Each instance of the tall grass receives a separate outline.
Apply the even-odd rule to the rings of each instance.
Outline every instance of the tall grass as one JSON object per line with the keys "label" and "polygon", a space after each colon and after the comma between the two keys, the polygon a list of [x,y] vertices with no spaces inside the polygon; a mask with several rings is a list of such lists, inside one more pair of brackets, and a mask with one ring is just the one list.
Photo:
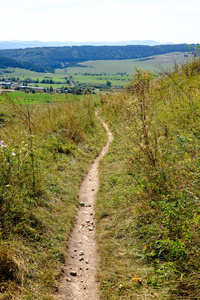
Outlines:
{"label": "tall grass", "polygon": [[67,99],[61,102],[59,96],[55,94],[53,103],[43,104],[33,104],[30,99],[13,99],[8,95],[2,96],[1,107],[4,111],[2,125],[0,129],[0,299],[54,299],[53,295],[57,288],[56,280],[62,273],[62,267],[65,261],[65,245],[74,221],[78,197],[78,188],[81,180],[89,165],[100,149],[105,140],[105,134],[95,117],[93,105],[93,98],[88,96],[80,101],[75,102]]}
{"label": "tall grass", "polygon": [[[99,204],[98,212],[100,225],[99,230],[100,237],[102,230],[112,236],[113,250],[119,253],[119,247],[117,241],[114,248],[117,230],[122,232],[120,247],[129,252],[133,247],[137,253],[137,259],[132,263],[129,256],[125,262],[124,271],[130,275],[130,268],[137,269],[142,262],[144,269],[140,271],[143,281],[143,285],[140,290],[130,287],[130,283],[120,275],[119,264],[115,261],[110,270],[116,275],[108,281],[113,284],[113,299],[131,299],[132,292],[135,296],[162,299],[200,299],[200,265],[199,261],[200,249],[199,227],[200,223],[199,190],[199,169],[200,131],[199,114],[200,110],[199,97],[199,74],[200,60],[196,59],[187,63],[173,73],[165,72],[165,77],[158,79],[152,79],[150,74],[140,69],[132,80],[126,91],[120,94],[102,96],[101,101],[103,115],[109,120],[115,134],[116,144],[113,153],[114,161],[117,154],[121,156],[120,164],[116,158],[115,169],[106,174],[109,178],[108,183],[102,182],[102,191],[100,195],[101,202],[105,196],[104,189],[112,189],[109,195],[108,203]],[[103,266],[109,255],[106,249],[106,241],[100,241],[100,247],[104,250]],[[103,279],[102,294],[105,299],[110,299],[103,287],[107,281],[106,273]],[[124,292],[117,287],[115,281],[119,276],[124,288]],[[109,226],[105,229],[104,224],[109,218]],[[118,180],[110,179],[118,175]],[[119,210],[124,212],[120,217]],[[153,291],[154,295],[148,292]]]}

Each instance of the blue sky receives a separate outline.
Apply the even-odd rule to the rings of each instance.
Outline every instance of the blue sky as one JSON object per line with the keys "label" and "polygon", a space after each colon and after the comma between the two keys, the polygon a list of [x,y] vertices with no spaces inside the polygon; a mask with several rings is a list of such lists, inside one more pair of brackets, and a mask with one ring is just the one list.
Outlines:
{"label": "blue sky", "polygon": [[0,41],[11,40],[23,40],[28,41],[32,40],[49,41],[75,41],[79,42],[86,41],[108,41],[113,42],[117,41],[140,40],[154,40],[159,42],[190,43],[200,43],[200,20],[199,16],[200,8],[200,0],[112,0],[34,0],[30,1],[24,0],[1,0],[0,37]]}

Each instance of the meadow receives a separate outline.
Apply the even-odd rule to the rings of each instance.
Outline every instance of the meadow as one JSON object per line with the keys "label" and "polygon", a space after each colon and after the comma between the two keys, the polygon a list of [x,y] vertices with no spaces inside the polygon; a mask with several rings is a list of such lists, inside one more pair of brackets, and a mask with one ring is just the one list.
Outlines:
{"label": "meadow", "polygon": [[96,74],[104,73],[108,74],[127,73],[129,76],[133,70],[133,66],[147,70],[151,72],[158,73],[161,71],[160,66],[161,65],[166,68],[169,69],[173,68],[175,62],[179,63],[183,63],[184,57],[183,53],[176,52],[167,54],[148,57],[142,59],[120,60],[93,61],[91,61],[80,63],[81,68],[74,67],[72,68],[68,68],[68,74],[83,73]]}
{"label": "meadow", "polygon": [[200,293],[200,240],[199,173],[200,128],[199,124],[200,108],[199,100],[200,80],[200,59],[194,57],[192,61],[186,61],[181,67],[175,63],[173,72],[163,68],[159,77],[148,71],[136,68],[128,85],[120,92],[105,92],[99,95],[88,95],[80,96],[64,94],[37,94],[17,92],[0,94],[0,299],[5,300],[23,299],[56,300],[56,294],[63,267],[67,260],[65,252],[66,244],[74,223],[78,202],[78,190],[80,183],[90,164],[105,143],[107,138],[104,130],[95,115],[95,110],[99,111],[101,118],[107,122],[114,136],[109,152],[100,163],[100,189],[97,196],[96,209],[96,222],[100,259],[100,264],[97,276],[100,283],[100,299],[159,299],[200,299]]}

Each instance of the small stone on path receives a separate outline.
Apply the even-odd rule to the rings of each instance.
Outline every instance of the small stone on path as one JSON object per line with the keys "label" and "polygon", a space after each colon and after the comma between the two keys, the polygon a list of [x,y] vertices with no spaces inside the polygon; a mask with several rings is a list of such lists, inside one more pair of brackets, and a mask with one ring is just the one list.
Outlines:
{"label": "small stone on path", "polygon": [[81,257],[80,256],[79,261],[83,261],[84,259],[85,258]]}

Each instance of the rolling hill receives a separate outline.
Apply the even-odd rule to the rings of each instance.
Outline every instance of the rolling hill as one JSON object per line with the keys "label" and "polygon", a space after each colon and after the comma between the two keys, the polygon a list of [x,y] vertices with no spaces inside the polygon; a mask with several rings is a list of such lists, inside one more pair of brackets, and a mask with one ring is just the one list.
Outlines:
{"label": "rolling hill", "polygon": [[[9,67],[9,63],[8,59],[16,60],[24,64],[30,64],[32,69],[35,65],[35,71],[38,67],[43,68],[43,71],[49,71],[54,72],[55,69],[61,68],[65,68],[76,65],[80,63],[85,61],[108,60],[121,60],[143,58],[155,55],[158,55],[167,53],[180,52],[185,53],[189,50],[186,44],[178,44],[176,45],[162,45],[152,46],[140,45],[118,46],[75,46],[53,47],[42,47],[21,49],[9,50],[1,50],[0,53],[1,60],[7,59],[7,67]],[[195,45],[190,45],[191,51],[193,51]],[[25,68],[30,69],[29,65],[26,65]],[[13,65],[13,60],[9,62]]]}

